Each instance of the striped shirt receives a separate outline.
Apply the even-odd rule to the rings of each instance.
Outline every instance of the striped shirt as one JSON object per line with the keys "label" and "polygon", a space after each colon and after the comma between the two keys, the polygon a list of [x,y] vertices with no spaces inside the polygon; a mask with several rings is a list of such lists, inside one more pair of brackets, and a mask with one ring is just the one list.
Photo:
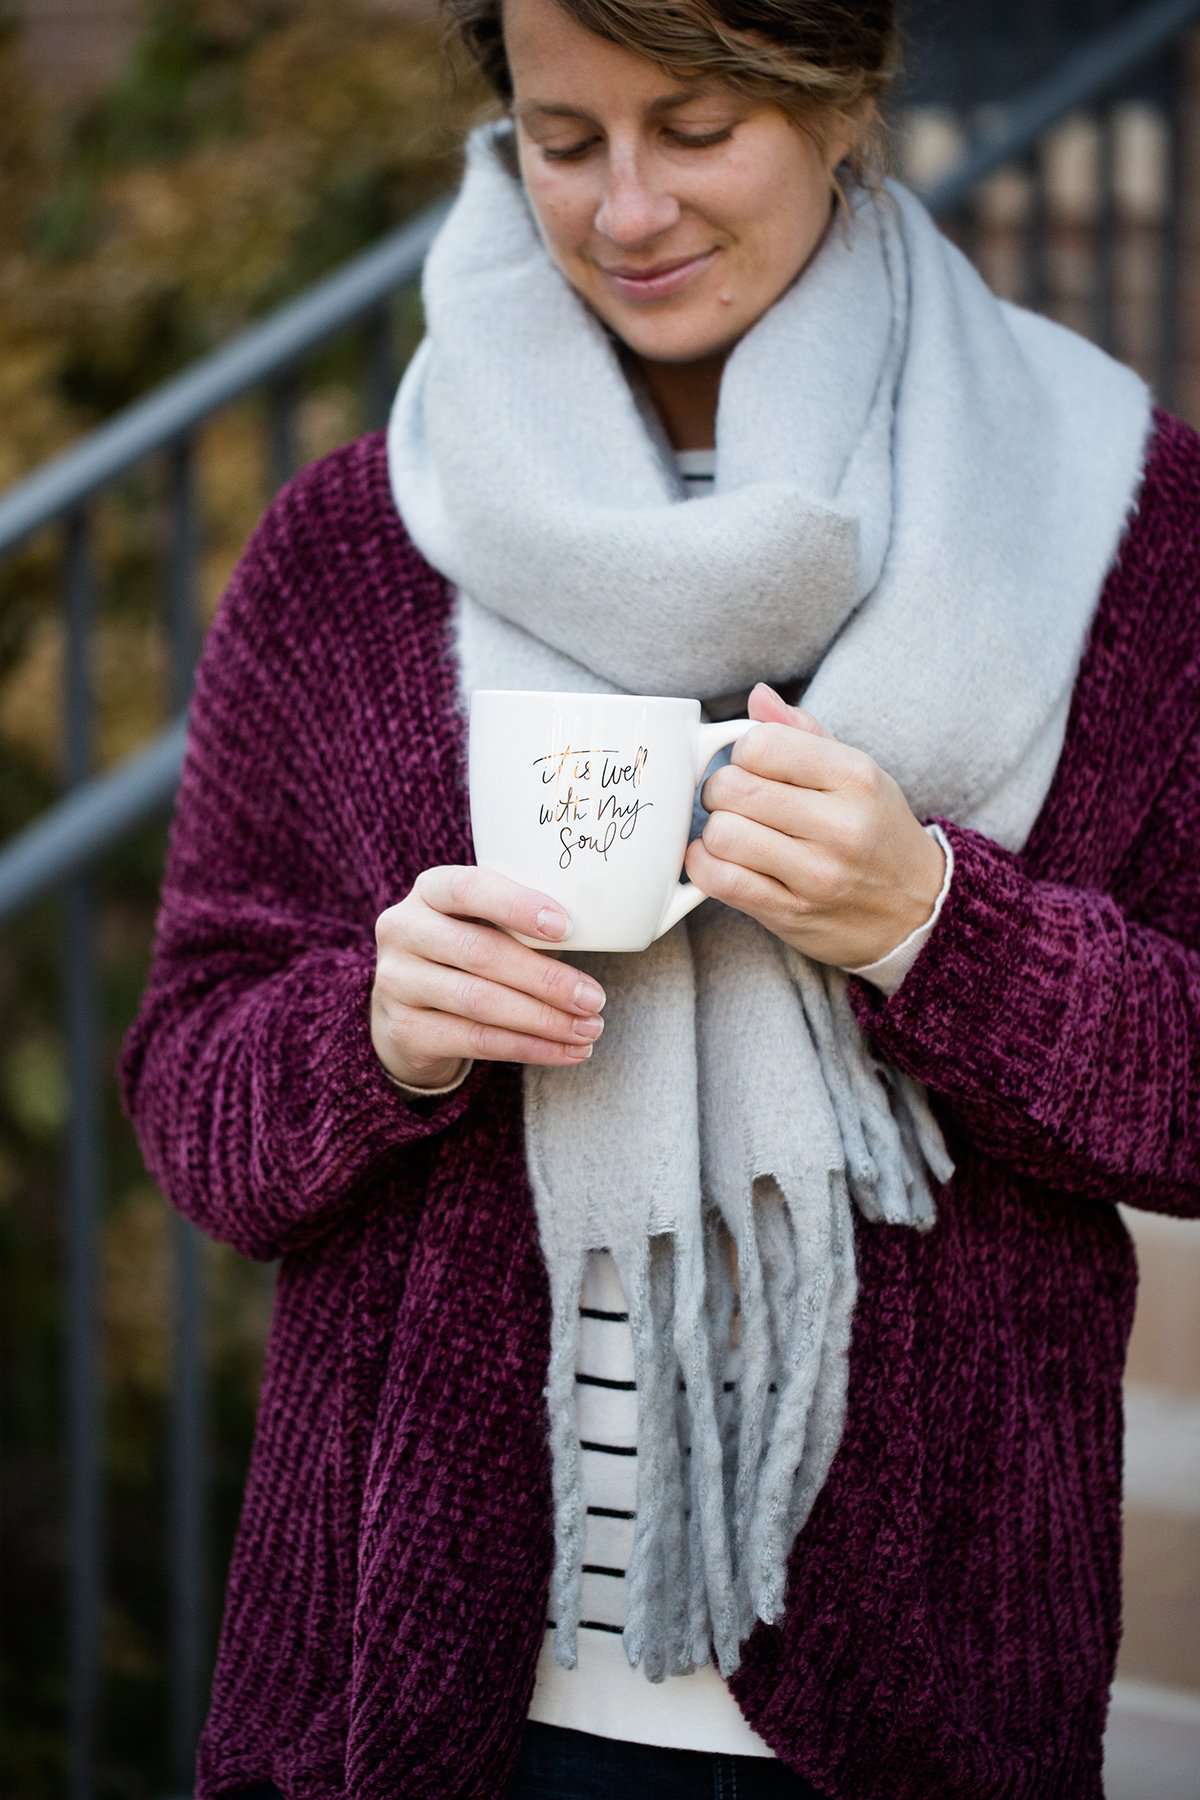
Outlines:
{"label": "striped shirt", "polygon": [[[553,1657],[553,1619],[548,1621],[528,1716],[543,1722],[637,1742],[725,1753],[774,1755],[767,1744],[747,1723],[714,1664],[653,1684],[628,1663],[621,1636],[624,1619],[624,1574],[631,1548],[636,1510],[637,1398],[633,1375],[633,1346],[619,1274],[607,1250],[589,1252],[582,1291],[576,1390],[583,1495],[586,1507],[577,1667],[571,1671],[558,1666]],[[736,1385],[741,1351],[730,1345],[723,1379]]]}

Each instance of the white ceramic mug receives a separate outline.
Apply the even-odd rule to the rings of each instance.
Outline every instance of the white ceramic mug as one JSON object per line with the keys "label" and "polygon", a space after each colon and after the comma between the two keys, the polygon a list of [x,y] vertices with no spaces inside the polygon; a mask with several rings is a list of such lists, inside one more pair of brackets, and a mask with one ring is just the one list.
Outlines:
{"label": "white ceramic mug", "polygon": [[[640,951],[661,936],[707,897],[700,888],[679,881],[689,838],[697,785],[714,755],[758,723],[746,717],[702,724],[699,699],[538,690],[475,689],[471,697],[468,746],[470,818],[477,866],[490,867],[560,903],[570,918],[569,934],[556,942],[575,950]],[[545,950],[548,942],[512,930],[519,941]]]}

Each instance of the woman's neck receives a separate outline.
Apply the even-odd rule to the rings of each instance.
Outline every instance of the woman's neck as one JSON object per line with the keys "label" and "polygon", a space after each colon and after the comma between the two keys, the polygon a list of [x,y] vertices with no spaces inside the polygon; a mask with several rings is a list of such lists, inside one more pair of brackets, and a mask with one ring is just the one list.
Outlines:
{"label": "woman's neck", "polygon": [[715,445],[715,424],[722,369],[728,352],[722,351],[693,362],[677,363],[649,360],[626,350],[626,354],[638,369],[659,414],[674,450],[707,449]]}

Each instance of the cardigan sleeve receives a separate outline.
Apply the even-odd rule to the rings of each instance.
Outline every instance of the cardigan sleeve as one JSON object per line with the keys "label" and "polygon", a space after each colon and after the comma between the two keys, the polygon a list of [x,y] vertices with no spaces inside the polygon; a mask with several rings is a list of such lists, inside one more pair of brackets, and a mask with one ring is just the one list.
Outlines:
{"label": "cardigan sleeve", "polygon": [[329,798],[322,785],[319,701],[293,652],[297,625],[288,610],[312,603],[298,580],[282,500],[277,497],[258,525],[230,581],[206,638],[197,674],[146,983],[119,1053],[119,1094],[148,1168],[169,1202],[210,1236],[257,1260],[271,1260],[332,1230],[378,1174],[403,1170],[406,1153],[453,1126],[471,1106],[489,1064],[477,1062],[446,1095],[412,1105],[375,1055],[370,1032],[370,1003],[376,964],[375,911],[355,872],[327,836]]}
{"label": "cardigan sleeve", "polygon": [[1200,731],[1138,838],[1153,866],[1136,907],[1125,910],[1105,891],[1034,878],[1015,855],[980,832],[939,819],[954,848],[955,875],[939,920],[902,985],[890,998],[853,977],[848,985],[851,1008],[879,1051],[937,1096],[981,1152],[1040,1184],[1087,1199],[1122,1203],[1177,1216],[1200,1217],[1200,861],[1196,849],[1200,815]]}

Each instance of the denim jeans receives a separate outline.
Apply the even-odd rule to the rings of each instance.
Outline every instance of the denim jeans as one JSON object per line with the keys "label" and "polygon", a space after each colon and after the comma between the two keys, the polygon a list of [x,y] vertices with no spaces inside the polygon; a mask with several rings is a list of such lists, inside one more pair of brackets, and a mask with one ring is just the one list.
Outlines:
{"label": "denim jeans", "polygon": [[644,1745],[532,1721],[526,1723],[516,1773],[505,1800],[685,1800],[824,1800],[817,1790],[773,1757],[716,1753]]}
{"label": "denim jeans", "polygon": [[[819,1791],[775,1759],[751,1755],[712,1753],[645,1745],[531,1721],[526,1722],[515,1776],[504,1800],[688,1800],[824,1800]],[[268,1781],[240,1791],[229,1800],[284,1800],[278,1788]]]}

